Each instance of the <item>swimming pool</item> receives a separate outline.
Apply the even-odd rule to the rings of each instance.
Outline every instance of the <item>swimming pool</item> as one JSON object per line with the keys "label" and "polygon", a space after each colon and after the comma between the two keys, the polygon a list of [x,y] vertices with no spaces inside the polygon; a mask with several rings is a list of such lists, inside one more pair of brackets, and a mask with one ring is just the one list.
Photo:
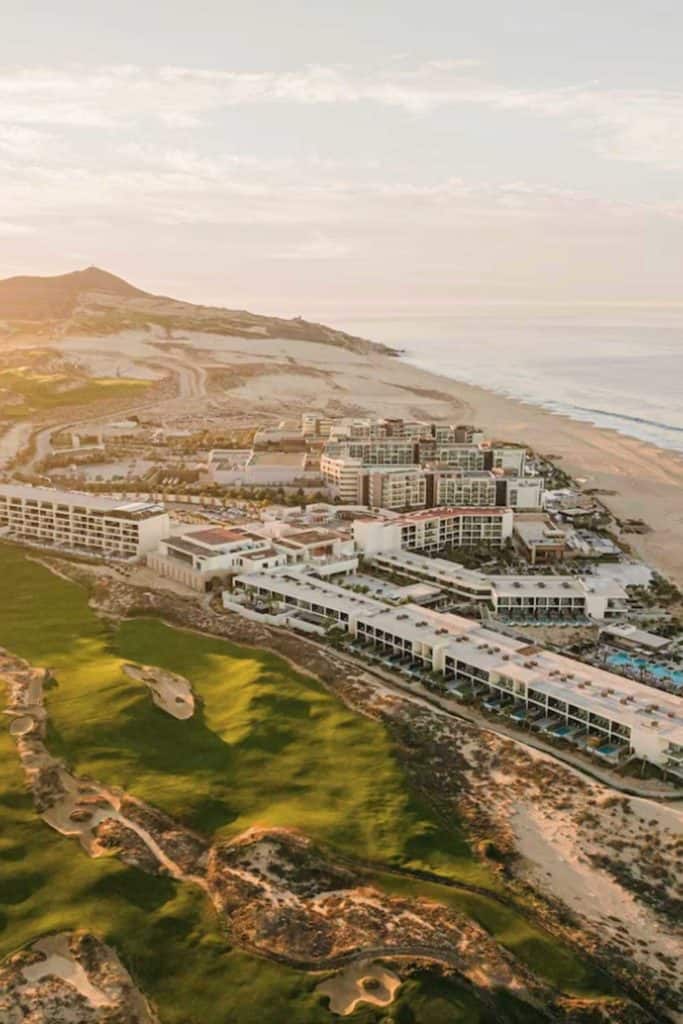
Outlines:
{"label": "swimming pool", "polygon": [[637,673],[643,670],[655,679],[662,680],[669,678],[676,687],[683,687],[683,671],[672,666],[660,665],[645,658],[635,656],[626,652],[615,652],[607,657],[607,663],[612,666],[620,668],[625,668]]}

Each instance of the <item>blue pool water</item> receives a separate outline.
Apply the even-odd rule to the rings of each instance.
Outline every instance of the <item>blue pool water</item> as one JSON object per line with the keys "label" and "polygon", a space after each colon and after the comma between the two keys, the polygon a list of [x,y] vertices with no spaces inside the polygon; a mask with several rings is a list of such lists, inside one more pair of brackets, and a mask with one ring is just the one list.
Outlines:
{"label": "blue pool water", "polygon": [[659,665],[645,658],[639,657],[623,652],[617,652],[607,657],[607,663],[615,667],[627,668],[637,672],[643,669],[653,677],[662,680],[669,677],[675,686],[683,688],[683,671],[669,667]]}

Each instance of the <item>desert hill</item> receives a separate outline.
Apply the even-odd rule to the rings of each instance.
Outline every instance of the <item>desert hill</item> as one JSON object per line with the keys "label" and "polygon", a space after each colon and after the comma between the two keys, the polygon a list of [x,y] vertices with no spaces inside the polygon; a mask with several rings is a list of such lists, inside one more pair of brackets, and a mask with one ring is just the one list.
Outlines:
{"label": "desert hill", "polygon": [[95,267],[51,277],[18,276],[0,280],[0,319],[30,321],[57,320],[71,316],[83,295],[96,292],[122,298],[143,297],[145,293],[112,274]]}
{"label": "desert hill", "polygon": [[390,353],[388,348],[317,323],[306,321],[301,318],[285,319],[254,314],[247,311],[204,306],[149,293],[108,272],[94,266],[83,270],[52,277],[12,277],[0,281],[0,322],[11,336],[28,329],[55,338],[81,334],[107,336],[126,330],[160,327],[169,333],[180,330],[244,337],[278,338],[318,342],[365,353],[372,351]]}

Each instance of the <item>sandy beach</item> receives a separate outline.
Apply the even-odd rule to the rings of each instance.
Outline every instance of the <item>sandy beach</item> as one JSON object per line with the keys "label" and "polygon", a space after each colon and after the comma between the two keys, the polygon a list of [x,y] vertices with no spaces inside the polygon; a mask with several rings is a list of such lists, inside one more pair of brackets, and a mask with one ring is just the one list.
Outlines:
{"label": "sandy beach", "polygon": [[[399,359],[375,354],[363,358],[342,350],[314,344],[247,341],[249,355],[269,359],[286,356],[281,346],[286,343],[288,363],[275,374],[256,374],[230,394],[288,416],[307,407],[340,413],[354,410],[382,415],[404,415],[476,423],[492,438],[527,443],[536,451],[558,457],[560,466],[587,486],[617,492],[604,500],[619,518],[643,519],[653,531],[644,535],[628,535],[634,551],[678,584],[683,584],[683,458],[674,451],[658,448],[645,442],[477,387],[419,369]],[[246,350],[235,338],[223,343],[238,360],[245,358]]]}
{"label": "sandy beach", "polygon": [[619,518],[643,519],[653,531],[647,535],[629,535],[629,543],[640,556],[679,584],[683,584],[683,458],[674,451],[661,449],[630,437],[577,420],[473,386],[441,378],[429,377],[461,403],[464,418],[485,426],[491,436],[508,440],[528,442],[537,452],[561,456],[559,465],[587,486],[617,492],[603,500]]}
{"label": "sandy beach", "polygon": [[329,415],[366,414],[423,418],[478,424],[494,439],[528,443],[537,452],[558,457],[560,466],[587,486],[616,492],[604,500],[619,518],[644,519],[652,532],[628,537],[635,552],[676,583],[683,584],[683,457],[674,452],[520,401],[420,369],[396,357],[376,351],[363,355],[334,345],[288,339],[226,337],[197,331],[174,332],[172,339],[153,329],[146,331],[128,331],[104,337],[66,337],[51,343],[93,374],[112,373],[112,361],[126,363],[127,371],[148,374],[151,361],[158,373],[168,373],[177,380],[177,397],[159,402],[157,410],[165,423],[237,423],[244,418],[269,422],[313,410]]}

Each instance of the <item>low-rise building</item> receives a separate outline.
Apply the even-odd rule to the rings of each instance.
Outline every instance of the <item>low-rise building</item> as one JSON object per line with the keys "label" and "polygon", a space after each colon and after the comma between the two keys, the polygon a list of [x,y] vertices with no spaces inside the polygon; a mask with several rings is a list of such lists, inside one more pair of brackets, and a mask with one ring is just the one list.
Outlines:
{"label": "low-rise building", "polygon": [[626,623],[617,625],[610,625],[601,630],[600,638],[605,639],[612,645],[631,651],[640,651],[652,654],[663,653],[671,646],[671,639],[639,628],[633,624]]}
{"label": "low-rise building", "polygon": [[286,552],[277,551],[269,540],[242,528],[202,527],[189,529],[166,538],[147,557],[148,566],[162,577],[172,580],[197,591],[204,592],[226,581],[236,573],[268,570],[287,563]]}
{"label": "low-rise building", "polygon": [[503,618],[523,620],[538,619],[568,619],[587,618],[602,621],[623,617],[628,612],[628,596],[623,586],[616,581],[605,578],[546,575],[491,575],[480,571],[470,570],[448,560],[425,556],[409,551],[396,551],[373,555],[371,562],[376,567],[397,576],[432,583],[451,596],[462,601],[488,604],[495,614]]}
{"label": "low-rise building", "polygon": [[343,629],[355,628],[355,620],[362,614],[374,614],[386,607],[384,603],[374,598],[354,593],[309,573],[288,570],[283,572],[246,574],[237,576],[234,581],[234,593],[249,595],[256,600],[272,601],[316,615],[332,624],[338,624]]}
{"label": "low-rise building", "polygon": [[284,448],[297,447],[303,450],[304,446],[304,436],[301,425],[293,421],[283,420],[277,426],[263,427],[255,432],[253,440],[254,449],[281,446]]}
{"label": "low-rise building", "polygon": [[513,540],[516,547],[531,565],[561,561],[564,557],[567,544],[567,538],[565,532],[555,526],[548,517],[540,515],[519,515],[515,517]]}
{"label": "low-rise building", "polygon": [[211,452],[207,467],[208,480],[214,484],[230,486],[287,486],[313,484],[318,483],[321,478],[319,468],[311,461],[307,451],[283,451],[279,450],[251,451],[245,452]]}
{"label": "low-rise building", "polygon": [[446,686],[459,693],[489,694],[497,708],[505,708],[516,720],[533,722],[540,730],[583,747],[610,764],[634,755],[661,767],[683,781],[683,706],[679,698],[591,665],[587,665],[486,628],[477,621],[438,612],[413,604],[392,608],[374,598],[366,597],[303,574],[275,572],[236,577],[235,590],[259,600],[302,609],[344,630],[364,644],[377,649],[395,668],[414,669],[441,676]]}
{"label": "low-rise building", "polygon": [[451,596],[457,599],[471,602],[484,603],[491,601],[491,579],[483,573],[475,570],[469,570],[450,560],[426,556],[406,550],[375,553],[371,558],[372,565],[387,573],[403,578],[432,583]]}
{"label": "low-rise building", "polygon": [[547,576],[524,575],[520,576],[491,576],[492,602],[495,613],[505,618],[516,619],[558,619],[583,617],[601,621],[623,617],[628,612],[628,596],[623,587],[615,581],[553,575]]}
{"label": "low-rise building", "polygon": [[170,527],[169,517],[161,504],[144,501],[117,500],[99,495],[22,485],[0,484],[0,532],[15,539],[82,552],[127,559],[139,557],[156,547],[160,540],[168,534]]}
{"label": "low-rise building", "polygon": [[569,528],[567,532],[567,544],[571,551],[580,557],[611,560],[618,559],[622,553],[618,545],[610,538],[587,529],[573,529]]}

